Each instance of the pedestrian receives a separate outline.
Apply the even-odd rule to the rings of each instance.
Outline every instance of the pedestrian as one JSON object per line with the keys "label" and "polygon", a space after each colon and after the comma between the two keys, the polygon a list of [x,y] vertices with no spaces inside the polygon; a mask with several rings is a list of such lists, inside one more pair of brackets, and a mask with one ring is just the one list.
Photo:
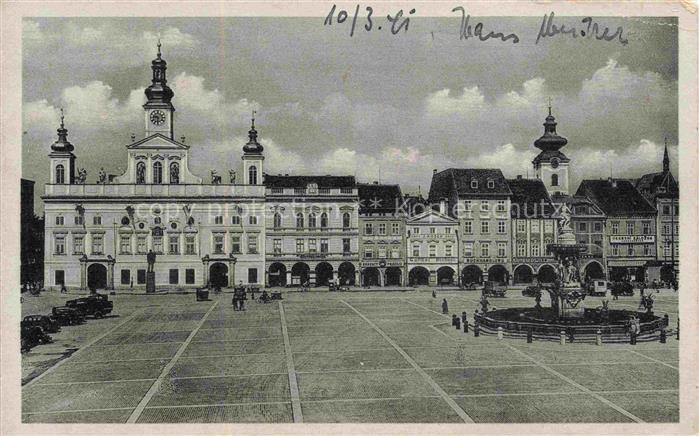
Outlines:
{"label": "pedestrian", "polygon": [[448,314],[448,304],[446,299],[443,299],[442,306],[442,313],[444,314]]}
{"label": "pedestrian", "polygon": [[432,293],[432,297],[435,298],[436,298],[436,292],[433,288]]}
{"label": "pedestrian", "polygon": [[464,310],[461,315],[461,318],[462,324],[467,324],[467,314]]}
{"label": "pedestrian", "polygon": [[61,283],[61,288],[60,292],[63,293],[67,293],[67,289],[64,283]]}

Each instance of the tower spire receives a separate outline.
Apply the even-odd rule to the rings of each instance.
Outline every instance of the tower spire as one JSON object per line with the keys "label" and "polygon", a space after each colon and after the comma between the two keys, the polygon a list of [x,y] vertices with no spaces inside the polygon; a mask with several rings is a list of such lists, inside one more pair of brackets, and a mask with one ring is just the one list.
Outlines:
{"label": "tower spire", "polygon": [[247,144],[243,148],[244,153],[248,155],[251,154],[261,154],[263,150],[263,146],[258,143],[257,136],[258,133],[255,128],[255,120],[256,110],[253,110],[251,120],[251,128],[248,133],[249,135],[249,140]]}
{"label": "tower spire", "polygon": [[157,48],[157,59],[161,59],[161,42],[160,37],[158,37]]}
{"label": "tower spire", "polygon": [[74,150],[74,146],[67,140],[68,131],[65,127],[64,120],[64,112],[63,108],[60,108],[60,125],[57,131],[58,140],[52,144],[51,149],[54,151],[65,151],[70,152]]}
{"label": "tower spire", "polygon": [[548,100],[548,116],[552,116],[551,98],[549,95]]}
{"label": "tower spire", "polygon": [[668,173],[670,170],[670,164],[667,146],[667,137],[665,137],[664,146],[663,170],[664,173]]}

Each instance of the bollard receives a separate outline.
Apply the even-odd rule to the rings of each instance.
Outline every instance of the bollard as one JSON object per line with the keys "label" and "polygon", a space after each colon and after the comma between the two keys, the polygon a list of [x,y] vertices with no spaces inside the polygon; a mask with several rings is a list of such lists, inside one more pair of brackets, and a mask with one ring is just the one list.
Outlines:
{"label": "bollard", "polygon": [[596,333],[596,344],[599,346],[603,345],[602,344],[602,333],[600,329],[598,329]]}
{"label": "bollard", "polygon": [[531,326],[527,331],[527,335],[526,337],[527,343],[532,343],[533,341],[533,332]]}
{"label": "bollard", "polygon": [[479,337],[480,333],[480,328],[478,323],[475,323],[474,326],[474,337]]}
{"label": "bollard", "polygon": [[666,342],[666,338],[667,336],[665,328],[661,328],[660,333],[660,343],[665,344]]}
{"label": "bollard", "polygon": [[503,331],[502,327],[498,327],[497,332],[497,336],[498,340],[502,340],[503,338]]}
{"label": "bollard", "polygon": [[565,345],[566,339],[565,331],[561,330],[563,331],[560,331],[560,343],[561,345]]}

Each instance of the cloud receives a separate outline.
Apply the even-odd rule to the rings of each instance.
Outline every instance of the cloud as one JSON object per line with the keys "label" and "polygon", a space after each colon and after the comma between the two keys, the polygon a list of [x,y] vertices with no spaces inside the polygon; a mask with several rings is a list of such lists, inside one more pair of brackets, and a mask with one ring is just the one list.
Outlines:
{"label": "cloud", "polygon": [[425,107],[426,116],[430,117],[453,116],[469,117],[481,111],[485,106],[485,98],[477,86],[471,87],[464,87],[462,91],[461,95],[451,95],[450,89],[442,89],[431,94],[426,98]]}

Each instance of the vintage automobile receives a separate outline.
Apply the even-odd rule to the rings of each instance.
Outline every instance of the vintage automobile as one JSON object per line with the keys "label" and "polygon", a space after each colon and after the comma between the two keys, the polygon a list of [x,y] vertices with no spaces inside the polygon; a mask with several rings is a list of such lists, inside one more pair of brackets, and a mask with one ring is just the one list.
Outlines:
{"label": "vintage automobile", "polygon": [[633,296],[634,292],[633,285],[628,282],[612,282],[610,285],[611,294],[614,296]]}
{"label": "vintage automobile", "polygon": [[60,324],[55,320],[48,316],[42,315],[27,315],[21,322],[21,326],[24,327],[39,326],[44,332],[51,333],[55,333],[60,331]]}
{"label": "vintage automobile", "polygon": [[42,328],[36,325],[21,325],[21,352],[27,352],[31,350],[34,346],[41,344],[45,344],[53,342],[52,338],[43,331]]}
{"label": "vintage automobile", "polygon": [[606,297],[608,290],[608,284],[606,280],[595,279],[591,280],[585,284],[584,288],[587,294],[591,296],[597,296]]}
{"label": "vintage automobile", "polygon": [[113,308],[113,302],[109,301],[107,296],[102,294],[94,294],[87,297],[66,301],[66,307],[73,308],[80,312],[85,316],[93,316],[96,318],[101,318],[105,315],[112,312]]}
{"label": "vintage automobile", "polygon": [[532,286],[528,286],[524,289],[522,291],[522,296],[527,297],[536,297],[536,296],[541,294],[541,289],[539,286],[533,285]]}
{"label": "vintage automobile", "polygon": [[77,310],[73,308],[67,307],[53,307],[51,317],[56,320],[59,324],[63,326],[68,325],[73,325],[80,324],[85,322],[85,317],[82,313]]}
{"label": "vintage automobile", "polygon": [[505,297],[506,291],[506,286],[497,282],[489,281],[484,282],[484,287],[482,292],[484,296],[491,297]]}

